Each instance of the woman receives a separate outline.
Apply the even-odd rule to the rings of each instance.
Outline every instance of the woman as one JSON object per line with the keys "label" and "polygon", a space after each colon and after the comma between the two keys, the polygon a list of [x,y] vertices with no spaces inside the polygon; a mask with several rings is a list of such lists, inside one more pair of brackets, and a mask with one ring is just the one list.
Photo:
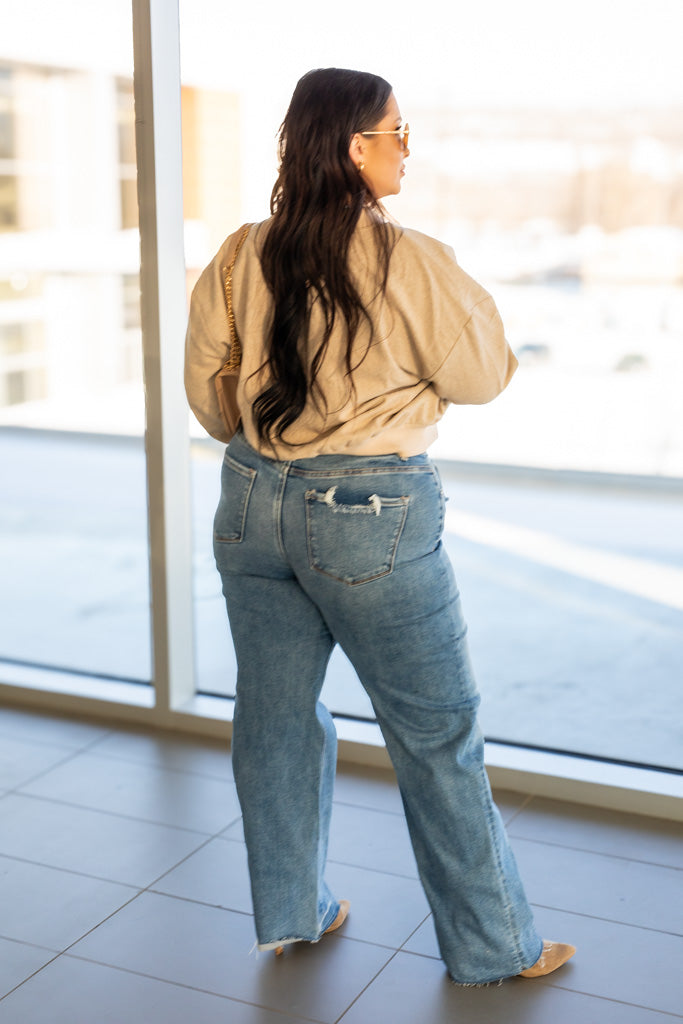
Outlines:
{"label": "woman", "polygon": [[408,133],[389,83],[370,74],[328,68],[311,72],[299,81],[281,130],[279,175],[271,199],[272,218],[250,228],[232,274],[233,311],[243,349],[238,394],[243,429],[230,440],[220,418],[213,382],[229,350],[223,280],[232,235],[203,273],[193,293],[187,344],[186,385],[190,405],[208,432],[228,443],[213,542],[239,665],[232,746],[234,773],[243,814],[259,949],[277,950],[294,941],[315,941],[344,922],[349,906],[329,892],[324,876],[336,756],[336,735],[331,716],[319,699],[330,653],[339,642],[370,696],[398,778],[418,868],[433,914],[441,952],[451,977],[460,984],[484,984],[508,976],[549,974],[574,953],[573,947],[543,942],[538,936],[498,812],[492,803],[476,716],[479,700],[468,656],[457,586],[441,541],[445,501],[437,471],[425,453],[448,403],[488,403],[506,386],[516,367],[492,298],[459,268],[451,250],[437,241],[389,223],[379,200],[400,191],[408,150]]}

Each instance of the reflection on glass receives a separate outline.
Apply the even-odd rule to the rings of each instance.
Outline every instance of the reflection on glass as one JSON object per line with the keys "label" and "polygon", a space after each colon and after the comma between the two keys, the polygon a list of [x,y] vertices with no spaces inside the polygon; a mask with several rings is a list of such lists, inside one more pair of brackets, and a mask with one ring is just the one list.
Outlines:
{"label": "reflection on glass", "polygon": [[[468,10],[427,2],[405,48],[405,18],[389,19],[352,0],[343,20],[333,11],[326,31],[324,11],[297,0],[284,26],[273,4],[229,10],[213,0],[180,0],[183,107],[188,288],[227,234],[246,221],[265,219],[276,170],[276,134],[295,81],[313,66],[348,66],[379,72],[393,83],[403,116],[411,125],[411,153],[401,195],[386,204],[398,221],[452,244],[460,263],[495,296],[521,367],[506,393],[490,406],[449,409],[431,454],[444,461],[489,465],[490,485],[444,471],[451,500],[446,536],[472,623],[472,649],[485,698],[484,725],[498,739],[678,767],[681,754],[669,722],[683,717],[675,668],[682,656],[676,592],[683,593],[679,498],[640,488],[640,479],[683,477],[683,418],[679,413],[683,372],[683,203],[679,180],[683,161],[683,82],[676,39],[683,30],[683,10],[677,0],[662,1],[666,38],[647,13],[615,23],[607,0],[579,0],[560,27],[540,0],[487,0]],[[222,449],[192,423],[199,687],[207,691],[234,694],[234,664],[210,545]],[[336,653],[324,691],[329,706],[342,714],[371,717],[373,711],[347,663]],[[508,467],[624,475],[623,490],[573,486],[559,490],[504,475]],[[631,581],[662,572],[669,583],[655,593],[634,588]],[[649,679],[663,713],[654,715],[636,681]],[[611,552],[614,559],[599,579],[588,570]],[[547,565],[546,552],[562,550],[563,558]],[[222,44],[233,41],[228,61]]]}
{"label": "reflection on glass", "polygon": [[151,678],[139,280],[132,62],[131,6],[116,0],[88,7],[74,0],[36,12],[31,1],[15,7],[0,36],[0,455],[4,497],[0,507],[2,558],[0,659],[141,681]]}

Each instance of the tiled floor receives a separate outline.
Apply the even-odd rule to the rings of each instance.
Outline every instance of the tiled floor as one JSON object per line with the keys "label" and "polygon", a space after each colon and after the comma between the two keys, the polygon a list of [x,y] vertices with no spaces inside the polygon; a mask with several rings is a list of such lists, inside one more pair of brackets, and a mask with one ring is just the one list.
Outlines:
{"label": "tiled floor", "polygon": [[417,878],[396,788],[388,773],[342,769],[338,777],[328,876],[334,889],[353,903],[345,928],[316,945],[291,947],[282,958],[254,952],[245,853],[228,753],[219,744],[56,719],[12,709],[0,709],[0,1021],[4,1024],[286,1024],[309,1021],[362,1024],[650,1024],[683,1018],[683,835],[679,825],[502,792],[497,794],[543,934],[577,944],[577,957],[559,973],[537,981],[515,979],[483,990],[454,987],[438,957],[428,909]]}

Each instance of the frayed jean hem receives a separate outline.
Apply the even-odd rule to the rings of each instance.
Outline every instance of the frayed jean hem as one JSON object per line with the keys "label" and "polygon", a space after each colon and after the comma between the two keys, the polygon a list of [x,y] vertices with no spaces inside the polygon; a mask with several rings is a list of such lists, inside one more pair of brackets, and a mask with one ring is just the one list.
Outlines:
{"label": "frayed jean hem", "polygon": [[455,987],[472,988],[487,988],[493,986],[500,987],[506,979],[504,977],[485,982],[480,982],[476,983],[470,982],[461,982],[457,981],[449,975],[449,980]]}

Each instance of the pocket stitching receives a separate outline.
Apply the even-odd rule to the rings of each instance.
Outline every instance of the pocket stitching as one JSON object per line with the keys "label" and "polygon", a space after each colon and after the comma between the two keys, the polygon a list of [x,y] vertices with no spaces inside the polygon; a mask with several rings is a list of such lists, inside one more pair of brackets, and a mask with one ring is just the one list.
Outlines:
{"label": "pocket stitching", "polygon": [[214,539],[216,543],[224,544],[241,543],[244,537],[246,516],[251,493],[257,473],[255,469],[243,466],[230,457],[227,452],[224,457],[224,461],[233,470],[243,477],[246,481],[246,485],[242,505],[242,512],[238,535],[233,536],[228,536],[220,533],[214,530]]}
{"label": "pocket stitching", "polygon": [[371,582],[388,575],[393,571],[400,539],[405,525],[410,498],[405,496],[394,498],[380,498],[381,507],[398,509],[403,513],[399,518],[390,542],[390,553],[387,566],[372,574],[361,578],[346,579],[315,564],[316,556],[313,547],[316,541],[316,533],[312,515],[312,507],[317,504],[327,505],[329,511],[335,514],[349,515],[366,514],[376,515],[375,509],[370,505],[329,505],[325,500],[325,496],[309,490],[305,495],[306,539],[310,569],[331,579],[349,586],[356,586]]}

